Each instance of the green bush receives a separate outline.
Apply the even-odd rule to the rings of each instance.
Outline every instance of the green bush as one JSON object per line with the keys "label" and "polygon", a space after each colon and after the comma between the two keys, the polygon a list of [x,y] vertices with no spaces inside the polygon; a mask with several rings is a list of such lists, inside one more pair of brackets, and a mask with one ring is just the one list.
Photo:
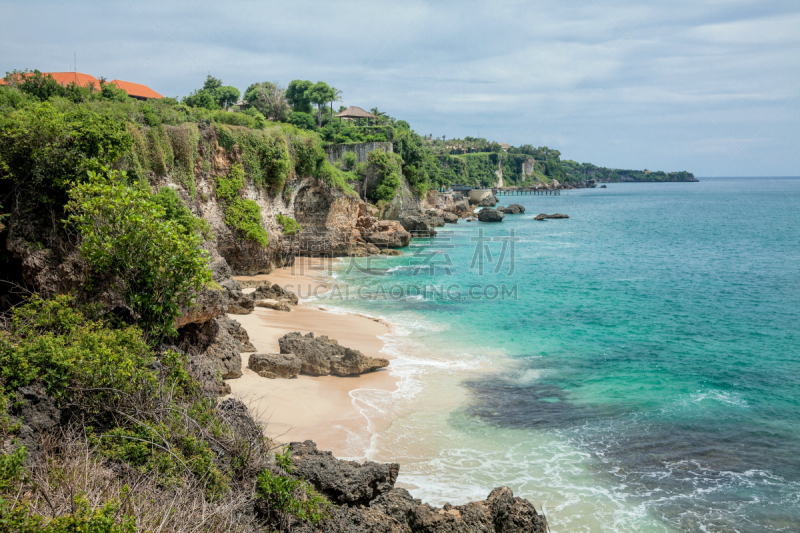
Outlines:
{"label": "green bush", "polygon": [[289,117],[287,121],[291,124],[299,128],[307,130],[312,130],[316,127],[316,123],[312,115],[307,113],[298,111],[294,111]]}
{"label": "green bush", "polygon": [[28,106],[0,115],[0,180],[9,179],[16,190],[25,195],[32,195],[43,203],[60,208],[67,201],[66,194],[72,182],[85,182],[87,170],[99,170],[100,166],[113,164],[121,156],[132,148],[133,140],[124,123],[77,106],[65,111],[61,111],[48,102]]}
{"label": "green bush", "polygon": [[400,176],[401,170],[397,155],[378,150],[374,150],[368,154],[368,162],[373,165],[379,178],[376,186],[369,192],[370,198],[373,202],[389,202],[396,196],[400,183]]}
{"label": "green bush", "polygon": [[290,217],[281,214],[277,214],[276,217],[277,222],[282,226],[283,231],[282,231],[284,235],[296,235],[300,233],[303,229],[301,225],[294,219]]}
{"label": "green bush", "polygon": [[271,128],[267,130],[235,130],[234,135],[237,143],[241,151],[242,163],[247,174],[257,186],[269,188],[273,193],[281,190],[290,172],[291,159],[285,136],[280,128]]}
{"label": "green bush", "polygon": [[166,132],[169,139],[170,146],[174,155],[174,163],[173,174],[178,180],[189,192],[192,199],[194,199],[196,194],[196,187],[194,175],[196,162],[198,157],[198,144],[200,140],[200,135],[196,124],[187,123],[166,128]]}
{"label": "green bush", "polygon": [[[256,496],[265,501],[271,512],[288,514],[296,517],[301,520],[317,524],[330,516],[331,503],[314,489],[308,482],[287,476],[280,476],[266,469],[257,476],[256,483]],[[288,450],[283,454],[276,455],[276,463],[291,475],[292,463]]]}
{"label": "green bush", "polygon": [[174,189],[170,187],[163,186],[158,193],[152,196],[152,201],[163,208],[165,212],[164,219],[175,222],[186,234],[198,234],[207,240],[213,236],[209,225],[206,220],[194,216],[191,211],[178,196]]}
{"label": "green bush", "polygon": [[139,322],[147,334],[153,335],[156,340],[175,334],[174,323],[181,313],[181,308],[192,304],[196,293],[211,281],[208,253],[200,248],[201,239],[194,234],[186,234],[178,223],[166,219],[165,209],[151,200],[149,192],[125,186],[117,172],[111,171],[104,177],[90,172],[90,182],[77,185],[70,191],[68,223],[74,226],[81,234],[80,250],[90,267],[90,280],[95,281],[105,280],[113,284],[123,295],[127,303],[139,317]]}
{"label": "green bush", "polygon": [[244,185],[245,176],[242,166],[238,164],[233,164],[227,177],[218,176],[216,183],[216,197],[222,199],[231,204],[239,196],[240,191]]}
{"label": "green bush", "polygon": [[358,162],[358,158],[356,153],[352,151],[346,151],[343,155],[342,159],[343,165],[345,170],[349,171],[353,170],[356,166]]}
{"label": "green bush", "polygon": [[294,164],[295,174],[300,177],[314,176],[318,176],[326,160],[325,154],[316,135],[302,135],[298,134],[291,137],[291,148]]}
{"label": "green bush", "polygon": [[237,198],[226,207],[225,223],[236,230],[245,239],[257,243],[265,248],[268,246],[269,239],[267,234],[262,225],[261,211],[259,206],[254,200]]}

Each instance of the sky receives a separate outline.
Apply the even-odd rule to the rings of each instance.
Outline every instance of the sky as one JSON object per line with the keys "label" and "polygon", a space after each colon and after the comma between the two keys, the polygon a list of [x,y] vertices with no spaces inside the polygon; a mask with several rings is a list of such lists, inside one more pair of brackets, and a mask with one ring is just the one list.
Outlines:
{"label": "sky", "polygon": [[694,172],[698,176],[798,176],[800,167],[800,2],[763,0],[628,0],[456,1],[300,0],[264,1],[160,0],[100,1],[0,0],[0,72],[29,68],[45,71],[74,70],[96,76],[144,83],[166,96],[181,97],[200,87],[208,73],[243,91],[253,82],[270,81],[286,86],[292,79],[322,80],[343,91],[343,104],[374,108],[408,121],[419,134],[452,137],[474,136],[517,145],[547,146],[560,150],[563,158],[617,168]]}

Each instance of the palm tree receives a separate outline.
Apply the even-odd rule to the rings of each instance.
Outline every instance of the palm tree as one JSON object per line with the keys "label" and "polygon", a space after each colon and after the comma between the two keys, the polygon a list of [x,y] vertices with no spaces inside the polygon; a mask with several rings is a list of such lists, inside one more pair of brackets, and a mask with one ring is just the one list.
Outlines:
{"label": "palm tree", "polygon": [[333,106],[334,102],[338,102],[342,101],[342,91],[334,87],[333,90],[333,98],[331,101],[331,121],[333,118]]}
{"label": "palm tree", "polygon": [[370,112],[375,116],[376,120],[376,125],[380,124],[382,118],[386,116],[386,113],[381,111],[376,107],[375,107],[370,110]]}

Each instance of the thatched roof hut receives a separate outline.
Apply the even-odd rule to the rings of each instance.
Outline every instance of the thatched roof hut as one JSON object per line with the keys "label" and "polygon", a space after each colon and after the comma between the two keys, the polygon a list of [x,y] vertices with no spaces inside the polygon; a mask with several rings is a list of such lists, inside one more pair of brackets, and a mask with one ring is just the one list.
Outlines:
{"label": "thatched roof hut", "polygon": [[337,117],[344,119],[350,119],[348,120],[365,118],[368,119],[375,119],[376,117],[372,114],[359,107],[355,106],[352,106],[344,111],[335,115]]}

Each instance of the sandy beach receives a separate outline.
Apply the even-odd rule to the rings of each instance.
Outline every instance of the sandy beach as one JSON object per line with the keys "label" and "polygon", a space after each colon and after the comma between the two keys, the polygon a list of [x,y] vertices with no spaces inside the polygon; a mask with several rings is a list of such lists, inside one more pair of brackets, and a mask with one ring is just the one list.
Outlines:
{"label": "sandy beach", "polygon": [[[369,443],[367,420],[353,404],[350,392],[357,389],[395,390],[398,381],[390,374],[390,368],[356,377],[339,377],[331,376],[315,377],[302,375],[294,379],[264,379],[246,367],[250,353],[243,353],[242,358],[242,377],[227,381],[232,391],[231,395],[244,401],[264,425],[269,436],[282,443],[312,439],[323,449],[332,451],[338,457],[362,457]],[[278,339],[289,332],[298,331],[304,334],[311,332],[338,340],[341,345],[356,349],[368,356],[390,358],[383,352],[384,344],[380,337],[390,332],[388,326],[374,319],[359,315],[333,313],[312,305],[305,305],[301,302],[290,313],[257,307],[250,315],[228,315],[242,324],[259,353],[279,353]],[[298,258],[295,266],[277,270],[273,274],[235,278],[241,282],[269,280],[306,298],[311,294],[323,292],[330,289],[319,278],[324,269],[318,259]]]}

